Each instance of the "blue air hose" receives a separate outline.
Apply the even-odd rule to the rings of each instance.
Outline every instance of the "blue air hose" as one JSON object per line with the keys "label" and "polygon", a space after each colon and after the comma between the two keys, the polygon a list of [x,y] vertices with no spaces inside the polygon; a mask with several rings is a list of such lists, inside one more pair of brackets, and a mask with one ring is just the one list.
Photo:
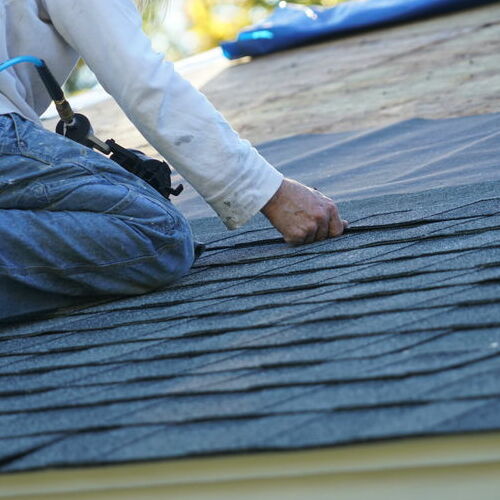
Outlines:
{"label": "blue air hose", "polygon": [[0,72],[10,67],[20,63],[26,62],[31,63],[38,67],[44,66],[44,61],[38,58],[31,56],[19,56],[21,57],[16,57],[6,61],[0,65]]}
{"label": "blue air hose", "polygon": [[71,123],[74,117],[74,114],[69,104],[66,100],[62,89],[53,75],[43,60],[32,56],[20,56],[8,60],[0,64],[0,72],[20,63],[30,63],[35,65],[37,71],[49,94],[56,106],[56,108],[62,120],[66,123]]}

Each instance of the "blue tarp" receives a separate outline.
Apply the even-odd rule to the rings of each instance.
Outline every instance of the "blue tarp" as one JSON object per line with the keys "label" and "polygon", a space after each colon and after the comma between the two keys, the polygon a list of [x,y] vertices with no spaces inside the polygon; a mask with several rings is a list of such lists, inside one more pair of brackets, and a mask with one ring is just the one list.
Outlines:
{"label": "blue tarp", "polygon": [[299,45],[317,40],[387,24],[407,21],[421,17],[433,15],[494,2],[499,0],[354,0],[329,8],[310,6],[282,2],[268,18],[242,31],[235,41],[222,43],[223,54],[231,60],[245,56],[257,56]]}

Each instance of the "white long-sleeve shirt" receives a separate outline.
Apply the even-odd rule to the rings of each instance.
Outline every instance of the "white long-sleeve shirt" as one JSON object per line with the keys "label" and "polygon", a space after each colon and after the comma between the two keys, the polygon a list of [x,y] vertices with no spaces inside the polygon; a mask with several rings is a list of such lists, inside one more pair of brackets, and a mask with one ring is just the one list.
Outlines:
{"label": "white long-sleeve shirt", "polygon": [[[21,55],[31,55],[44,60],[60,83],[66,79],[81,55],[106,91],[111,94],[130,119],[151,144],[206,200],[230,229],[241,226],[263,207],[280,186],[283,177],[246,140],[242,140],[201,93],[174,71],[173,64],[164,60],[163,56],[153,51],[149,40],[141,28],[142,22],[133,0],[0,0],[0,62]],[[50,99],[33,65],[23,63],[0,72],[0,114],[15,112],[35,122],[48,106]]]}

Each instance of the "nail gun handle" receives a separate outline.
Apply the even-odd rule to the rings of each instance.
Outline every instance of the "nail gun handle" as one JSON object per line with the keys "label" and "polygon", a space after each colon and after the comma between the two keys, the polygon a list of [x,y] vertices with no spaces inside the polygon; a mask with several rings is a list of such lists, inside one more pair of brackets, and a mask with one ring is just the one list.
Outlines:
{"label": "nail gun handle", "polygon": [[169,166],[166,162],[150,158],[140,151],[136,150],[127,149],[116,143],[113,139],[108,139],[106,143],[112,152],[111,159],[118,163],[127,170],[142,179],[154,188],[168,200],[170,195],[177,196],[185,189],[181,183],[176,188],[172,188],[171,181],[171,170]]}

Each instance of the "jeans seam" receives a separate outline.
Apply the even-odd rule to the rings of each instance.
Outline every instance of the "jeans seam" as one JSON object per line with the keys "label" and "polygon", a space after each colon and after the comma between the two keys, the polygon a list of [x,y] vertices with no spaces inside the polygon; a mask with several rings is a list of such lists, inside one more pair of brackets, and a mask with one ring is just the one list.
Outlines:
{"label": "jeans seam", "polygon": [[143,262],[150,259],[157,258],[159,253],[166,248],[170,246],[174,247],[175,245],[171,243],[167,243],[162,245],[156,249],[156,253],[119,261],[109,262],[84,266],[76,266],[63,268],[47,266],[34,266],[19,268],[13,268],[5,266],[0,266],[0,274],[9,275],[16,274],[21,275],[33,272],[43,272],[47,271],[64,273],[89,271],[101,268],[106,268],[128,264]]}
{"label": "jeans seam", "polygon": [[10,113],[10,114],[12,121],[14,130],[16,137],[17,146],[19,150],[20,152],[21,150],[21,141],[20,134],[18,128],[17,118],[15,113]]}

